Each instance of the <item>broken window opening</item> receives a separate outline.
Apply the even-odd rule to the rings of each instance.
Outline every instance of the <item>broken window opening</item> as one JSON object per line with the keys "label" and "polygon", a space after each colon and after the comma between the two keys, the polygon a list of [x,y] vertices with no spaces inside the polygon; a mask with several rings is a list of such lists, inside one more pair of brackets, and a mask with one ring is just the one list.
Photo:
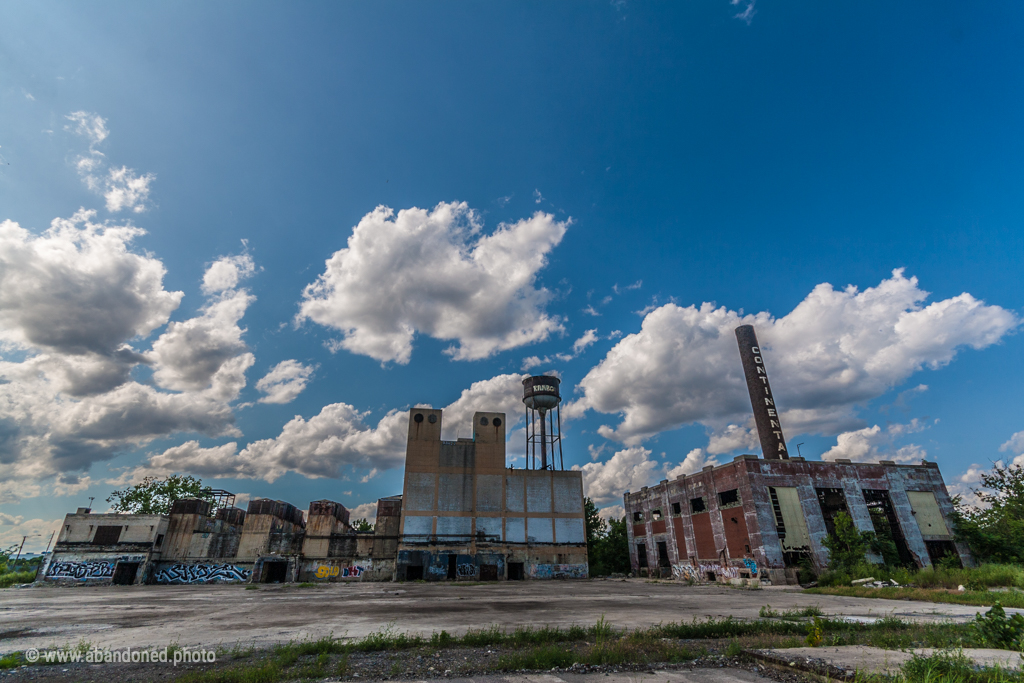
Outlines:
{"label": "broken window opening", "polygon": [[652,511],[651,516],[652,514],[652,519],[653,521],[657,521],[662,519],[662,514],[660,509],[657,509]]}
{"label": "broken window opening", "polygon": [[681,504],[678,502],[674,502],[672,505],[672,514],[676,516],[681,515]]}
{"label": "broken window opening", "polygon": [[834,518],[838,513],[843,512],[849,514],[843,489],[839,488],[817,488],[816,492],[824,520],[827,532],[830,535],[834,534]]}
{"label": "broken window opening", "polygon": [[690,500],[691,512],[693,514],[705,512],[707,510],[704,499],[703,497],[697,497]]}
{"label": "broken window opening", "polygon": [[738,489],[719,492],[718,497],[720,507],[726,507],[740,504],[740,499]]}
{"label": "broken window opening", "polygon": [[875,532],[879,537],[891,539],[896,547],[900,564],[907,567],[916,567],[917,565],[906,543],[888,491],[884,490],[861,490],[870,513]]}
{"label": "broken window opening", "polygon": [[644,516],[642,511],[638,511],[633,513],[633,521],[636,523],[640,523],[644,521]]}

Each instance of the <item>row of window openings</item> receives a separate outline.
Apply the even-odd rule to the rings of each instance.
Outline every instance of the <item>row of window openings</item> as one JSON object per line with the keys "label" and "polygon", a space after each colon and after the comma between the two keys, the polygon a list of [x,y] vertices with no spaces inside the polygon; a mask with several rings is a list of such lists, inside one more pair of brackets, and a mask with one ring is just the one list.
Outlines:
{"label": "row of window openings", "polygon": [[[719,507],[732,507],[740,504],[741,500],[737,489],[718,492]],[[707,508],[704,497],[698,497],[690,500],[690,510],[691,514],[701,513],[707,511]],[[642,511],[635,511],[632,519],[636,523],[641,523],[645,521],[644,514]],[[656,509],[651,511],[651,520],[656,521],[661,520],[663,517],[661,509]],[[680,502],[671,503],[673,516],[678,516],[682,514]]]}

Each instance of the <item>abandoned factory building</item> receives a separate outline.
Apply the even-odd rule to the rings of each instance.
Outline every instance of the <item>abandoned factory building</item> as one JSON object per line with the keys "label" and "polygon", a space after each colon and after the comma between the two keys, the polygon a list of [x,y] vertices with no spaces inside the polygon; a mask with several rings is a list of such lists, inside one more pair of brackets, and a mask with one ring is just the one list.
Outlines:
{"label": "abandoned factory building", "polygon": [[752,326],[742,326],[735,330],[764,459],[745,454],[724,465],[704,467],[702,471],[624,494],[632,569],[636,575],[671,577],[695,581],[770,581],[774,583],[796,583],[799,566],[806,563],[818,571],[828,565],[828,553],[823,542],[833,530],[835,516],[841,512],[848,514],[857,528],[893,538],[901,562],[909,566],[927,566],[950,554],[966,564],[973,562],[965,546],[954,541],[950,516],[954,509],[936,463],[905,465],[889,461],[856,464],[849,460],[813,461],[789,456],[761,352]]}
{"label": "abandoned factory building", "polygon": [[251,499],[246,510],[235,507],[233,494],[215,490],[213,500],[184,499],[173,502],[169,515],[96,514],[86,507],[67,515],[54,549],[41,566],[36,580],[61,584],[186,584],[236,582],[268,583],[367,580],[481,580],[586,578],[588,571],[581,472],[555,469],[556,458],[561,463],[560,433],[557,426],[558,378],[538,377],[523,381],[528,424],[527,448],[541,449],[540,469],[506,469],[505,414],[480,411],[473,416],[473,438],[441,441],[442,411],[418,407],[410,411],[404,494],[378,499],[374,531],[361,533],[351,527],[347,508],[331,500],[313,501],[305,512],[286,502],[268,499]]}

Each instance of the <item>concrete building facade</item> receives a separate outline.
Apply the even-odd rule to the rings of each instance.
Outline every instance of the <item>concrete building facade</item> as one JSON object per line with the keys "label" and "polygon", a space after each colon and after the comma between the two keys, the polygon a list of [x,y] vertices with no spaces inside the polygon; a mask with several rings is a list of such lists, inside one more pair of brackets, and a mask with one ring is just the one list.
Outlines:
{"label": "concrete building facade", "polygon": [[587,578],[588,570],[581,472],[573,471],[512,469],[505,466],[505,413],[483,412],[474,413],[472,438],[441,441],[443,411],[416,407],[410,413],[396,578],[400,580],[485,580],[567,578]]}

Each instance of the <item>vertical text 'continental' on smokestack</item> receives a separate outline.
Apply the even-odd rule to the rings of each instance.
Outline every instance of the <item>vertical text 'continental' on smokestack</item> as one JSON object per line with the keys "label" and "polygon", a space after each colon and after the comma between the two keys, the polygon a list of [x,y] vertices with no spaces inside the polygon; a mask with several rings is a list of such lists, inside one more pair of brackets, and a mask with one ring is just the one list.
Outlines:
{"label": "vertical text 'continental' on smokestack", "polygon": [[752,325],[742,325],[735,329],[738,345],[757,429],[763,453],[764,459],[788,459],[789,457],[775,402],[767,376],[762,354]]}

